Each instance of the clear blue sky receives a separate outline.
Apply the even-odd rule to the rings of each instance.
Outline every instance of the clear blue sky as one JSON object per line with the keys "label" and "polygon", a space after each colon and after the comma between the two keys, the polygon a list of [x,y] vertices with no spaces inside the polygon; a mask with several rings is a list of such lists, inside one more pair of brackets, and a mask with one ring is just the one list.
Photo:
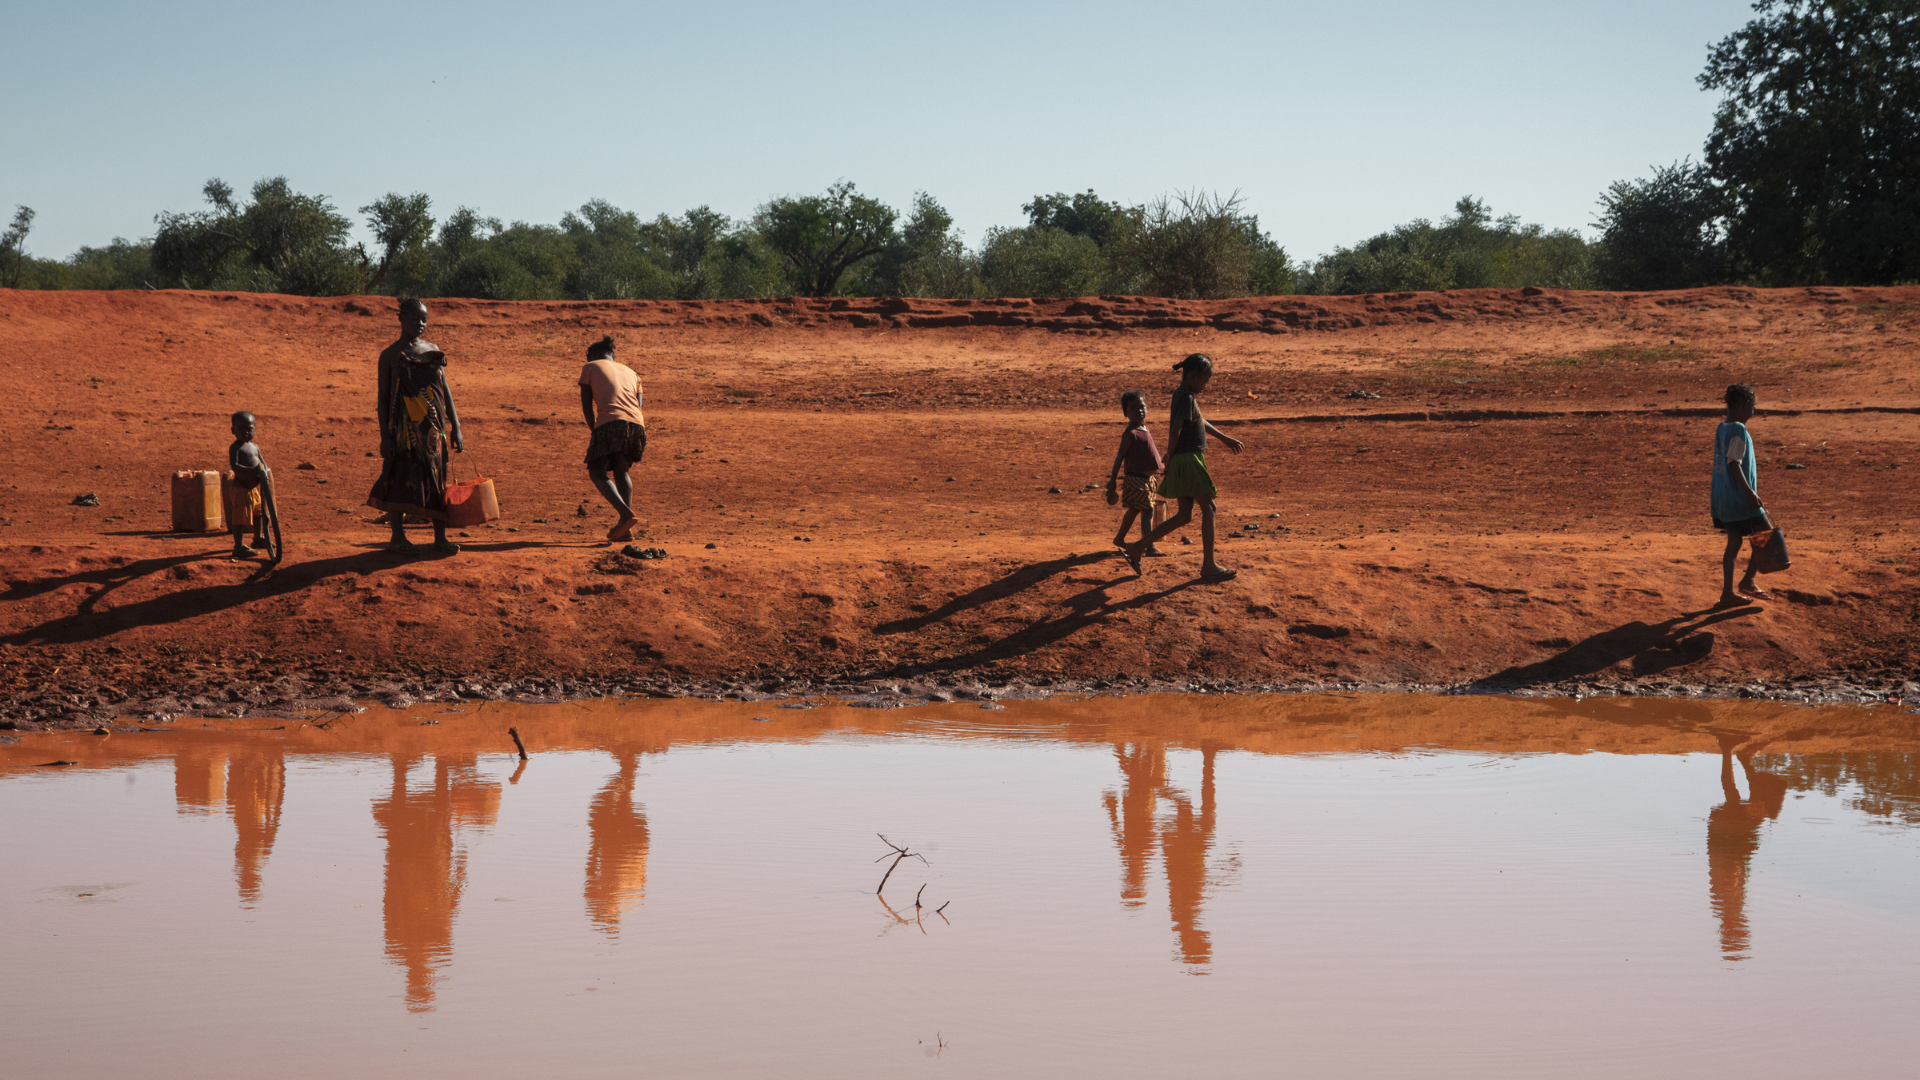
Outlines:
{"label": "clear blue sky", "polygon": [[1597,195],[1608,183],[1700,151],[1716,99],[1695,86],[1708,46],[1752,17],[1747,0],[1547,0],[1496,2],[797,4],[749,3],[158,3],[7,3],[5,61],[0,63],[0,210],[24,203],[38,212],[29,250],[62,257],[80,245],[150,235],[155,212],[198,208],[202,182],[217,175],[240,190],[275,174],[349,212],[387,191],[430,193],[437,217],[465,204],[502,219],[550,223],[595,196],[647,216],[703,205],[740,217],[772,195],[816,192],[840,177],[901,208],[921,189],[945,203],[972,244],[988,226],[1023,224],[1020,205],[1037,193],[1088,189],[1131,204],[1177,188],[1235,189],[1295,258],[1319,254],[1415,217],[1439,218],[1466,192],[1527,220],[1588,231]]}

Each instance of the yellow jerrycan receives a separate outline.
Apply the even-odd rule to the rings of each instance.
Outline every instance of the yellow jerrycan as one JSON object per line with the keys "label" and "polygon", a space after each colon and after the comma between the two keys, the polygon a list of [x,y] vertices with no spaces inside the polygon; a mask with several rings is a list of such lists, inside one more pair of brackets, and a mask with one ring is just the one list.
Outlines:
{"label": "yellow jerrycan", "polygon": [[213,471],[186,470],[173,473],[171,483],[172,509],[172,530],[178,532],[201,532],[224,530],[224,521],[220,474]]}

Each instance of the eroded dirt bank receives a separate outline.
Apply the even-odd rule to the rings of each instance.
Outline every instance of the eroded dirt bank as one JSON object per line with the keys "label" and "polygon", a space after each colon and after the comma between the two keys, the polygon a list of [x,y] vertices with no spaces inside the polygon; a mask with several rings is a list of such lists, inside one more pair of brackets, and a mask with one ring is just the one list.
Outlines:
{"label": "eroded dirt bank", "polygon": [[[809,689],[947,696],[1051,688],[1383,685],[1859,697],[1903,693],[1916,668],[1915,413],[1912,355],[1920,333],[1920,289],[1716,290],[1663,294],[1454,293],[1184,304],[1121,297],[1037,302],[436,303],[428,337],[447,351],[473,464],[498,480],[505,518],[448,559],[388,555],[361,501],[374,477],[373,357],[392,334],[391,302],[208,293],[0,293],[0,440],[14,469],[0,491],[0,722],[82,724],[152,713],[270,711],[453,694],[544,698],[606,691],[757,694]],[[1172,361],[1198,349],[1219,361],[1208,412],[1250,442],[1245,455],[1210,454],[1222,491],[1223,559],[1243,574],[1226,586],[1195,581],[1198,547],[1173,545],[1136,580],[1107,548],[1118,515],[1101,501],[1122,388],[1146,389],[1161,433]],[[1796,569],[1773,580],[1774,602],[1714,612],[1719,541],[1705,526],[1707,456],[1720,388],[1738,379],[1761,389],[1762,494],[1794,539]],[[585,343],[612,332],[645,381],[652,440],[636,498],[664,561],[632,561],[598,540],[611,518],[585,483],[575,376]],[[272,575],[226,559],[224,537],[166,534],[168,471],[219,465],[232,409],[251,408],[282,489],[292,554]]]}

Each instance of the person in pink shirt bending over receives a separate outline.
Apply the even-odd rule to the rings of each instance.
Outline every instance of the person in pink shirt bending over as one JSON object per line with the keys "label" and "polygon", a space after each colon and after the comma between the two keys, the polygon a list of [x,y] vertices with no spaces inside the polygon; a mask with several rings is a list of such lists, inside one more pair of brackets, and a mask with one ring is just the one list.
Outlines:
{"label": "person in pink shirt bending over", "polygon": [[589,347],[579,381],[582,410],[592,433],[585,460],[592,484],[620,517],[606,535],[610,541],[630,540],[638,520],[631,508],[632,487],[628,470],[642,460],[647,443],[640,379],[632,369],[616,361],[614,340],[608,335]]}
{"label": "person in pink shirt bending over", "polygon": [[[1127,533],[1137,515],[1140,520],[1143,543],[1154,529],[1155,510],[1159,500],[1156,475],[1163,469],[1163,462],[1150,431],[1146,426],[1147,410],[1144,393],[1138,390],[1129,390],[1121,395],[1120,402],[1129,426],[1122,432],[1107,487],[1107,498],[1110,505],[1117,501],[1126,509],[1113,542],[1125,554]],[[1164,554],[1148,543],[1142,555],[1157,556]],[[1119,479],[1123,466],[1125,471],[1124,486]]]}

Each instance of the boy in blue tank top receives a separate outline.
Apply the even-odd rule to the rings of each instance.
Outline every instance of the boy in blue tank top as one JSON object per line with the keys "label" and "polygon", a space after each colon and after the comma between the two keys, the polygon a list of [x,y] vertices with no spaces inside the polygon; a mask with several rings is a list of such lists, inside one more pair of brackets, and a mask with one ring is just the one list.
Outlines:
{"label": "boy in blue tank top", "polygon": [[1717,426],[1714,439],[1711,505],[1713,527],[1726,533],[1726,545],[1723,557],[1723,590],[1717,606],[1733,606],[1751,599],[1766,599],[1769,595],[1756,584],[1752,556],[1736,590],[1733,575],[1741,547],[1749,535],[1771,531],[1772,527],[1757,492],[1757,471],[1753,441],[1745,425],[1756,411],[1756,393],[1749,384],[1733,384],[1726,389],[1727,419]]}

